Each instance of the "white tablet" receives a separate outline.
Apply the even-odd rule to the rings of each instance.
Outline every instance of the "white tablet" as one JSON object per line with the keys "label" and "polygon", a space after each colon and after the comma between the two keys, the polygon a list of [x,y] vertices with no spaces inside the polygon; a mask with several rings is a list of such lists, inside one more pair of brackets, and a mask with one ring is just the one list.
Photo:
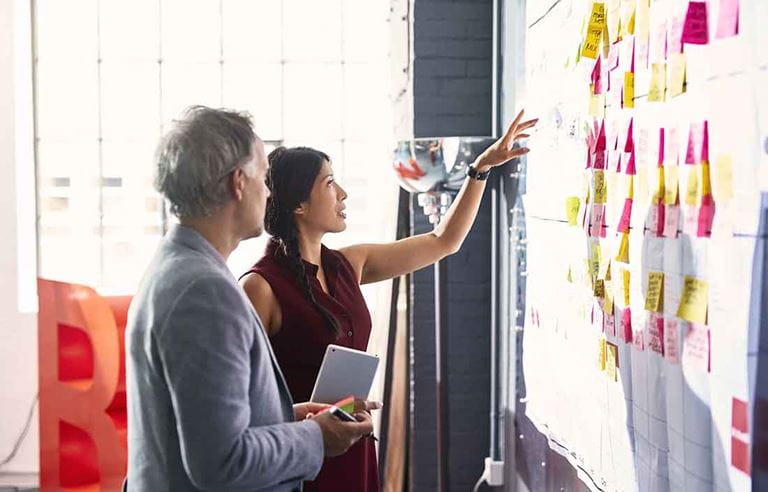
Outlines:
{"label": "white tablet", "polygon": [[367,399],[379,362],[379,357],[362,351],[331,344],[327,347],[321,367],[317,377],[310,401],[320,403],[327,403],[331,404],[351,395],[358,399]]}

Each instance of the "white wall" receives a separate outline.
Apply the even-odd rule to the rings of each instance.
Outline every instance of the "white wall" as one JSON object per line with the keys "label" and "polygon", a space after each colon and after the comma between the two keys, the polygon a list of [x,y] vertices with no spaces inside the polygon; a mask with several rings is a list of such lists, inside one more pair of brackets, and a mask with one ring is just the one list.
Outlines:
{"label": "white wall", "polygon": [[[23,427],[37,391],[37,338],[35,313],[20,313],[20,303],[25,311],[35,304],[34,293],[25,288],[27,295],[19,297],[20,289],[34,285],[34,164],[31,158],[31,135],[29,105],[31,90],[28,9],[29,2],[17,0],[0,0],[0,239],[0,337],[0,463],[9,455]],[[38,469],[38,432],[36,410],[31,429],[14,459],[0,469],[0,476],[11,473],[36,473]]]}

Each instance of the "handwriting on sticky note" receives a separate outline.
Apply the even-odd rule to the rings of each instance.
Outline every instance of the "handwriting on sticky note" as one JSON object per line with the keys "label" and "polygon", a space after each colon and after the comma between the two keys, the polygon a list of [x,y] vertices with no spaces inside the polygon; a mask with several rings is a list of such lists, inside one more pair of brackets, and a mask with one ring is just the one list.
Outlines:
{"label": "handwriting on sticky note", "polygon": [[715,204],[710,201],[707,203],[703,203],[700,208],[698,213],[697,228],[696,233],[697,237],[710,237],[715,214]]}
{"label": "handwriting on sticky note", "polygon": [[623,108],[634,108],[634,72],[625,72],[624,76],[623,99]]}
{"label": "handwriting on sticky note", "polygon": [[663,356],[664,354],[663,334],[664,330],[664,317],[657,313],[651,313],[648,318],[648,345],[649,349]]}
{"label": "handwriting on sticky note", "polygon": [[569,225],[577,226],[577,218],[580,206],[580,199],[577,197],[566,197],[566,214],[567,220]]}
{"label": "handwriting on sticky note", "polygon": [[691,367],[695,367],[703,371],[710,372],[710,334],[709,330],[706,326],[695,323],[685,323],[682,360],[684,365]]}
{"label": "handwriting on sticky note", "polygon": [[670,56],[668,62],[668,82],[667,87],[670,97],[675,97],[685,92],[686,62],[685,54],[681,53],[676,53],[671,55]]}
{"label": "handwriting on sticky note", "polygon": [[666,67],[664,63],[653,63],[651,67],[651,77],[648,95],[648,101],[653,102],[663,102],[665,98],[666,81],[665,80]]}
{"label": "handwriting on sticky note", "polygon": [[680,349],[678,329],[678,321],[675,319],[665,319],[664,322],[663,341],[664,345],[664,356],[667,361],[673,364],[678,364],[680,361]]}
{"label": "handwriting on sticky note", "polygon": [[716,156],[714,174],[712,181],[712,188],[713,196],[716,202],[726,202],[733,198],[734,194],[733,189],[733,172],[732,157],[729,153]]}
{"label": "handwriting on sticky note", "polygon": [[679,306],[677,312],[677,317],[698,324],[702,325],[706,324],[707,317],[708,295],[708,283],[704,280],[691,276],[685,276],[684,283]]}
{"label": "handwriting on sticky note", "polygon": [[663,237],[672,238],[677,238],[680,216],[680,209],[679,205],[667,205],[665,210],[664,219],[664,228],[662,232]]}
{"label": "handwriting on sticky note", "polygon": [[606,340],[601,336],[598,340],[598,367],[600,371],[604,371],[606,367]]}
{"label": "handwriting on sticky note", "polygon": [[604,279],[596,279],[594,283],[594,289],[593,293],[594,297],[599,298],[604,298],[605,296],[605,283]]}
{"label": "handwriting on sticky note", "polygon": [[606,351],[605,355],[606,361],[606,367],[607,377],[612,381],[617,381],[618,353],[618,347],[614,344],[606,341]]}
{"label": "handwriting on sticky note", "polygon": [[598,51],[600,47],[600,42],[605,26],[605,6],[603,3],[593,2],[592,9],[588,25],[586,37],[582,47],[581,56],[593,59],[597,58]]}
{"label": "handwriting on sticky note", "polygon": [[664,205],[673,205],[677,202],[679,185],[679,167],[676,165],[666,165],[664,168],[664,177],[665,181],[664,188]]}
{"label": "handwriting on sticky note", "polygon": [[601,204],[606,203],[606,184],[604,171],[600,170],[595,170],[593,173],[593,189],[594,203]]}
{"label": "handwriting on sticky note", "polygon": [[648,282],[646,296],[645,309],[652,312],[661,312],[663,308],[663,292],[664,276],[663,272],[648,272]]}
{"label": "handwriting on sticky note", "polygon": [[721,0],[720,3],[719,16],[716,35],[716,38],[724,38],[733,36],[739,33],[739,0]]}
{"label": "handwriting on sticky note", "polygon": [[707,3],[702,1],[691,1],[689,3],[684,25],[682,39],[683,43],[694,44],[707,44],[709,39],[708,32],[708,22]]}

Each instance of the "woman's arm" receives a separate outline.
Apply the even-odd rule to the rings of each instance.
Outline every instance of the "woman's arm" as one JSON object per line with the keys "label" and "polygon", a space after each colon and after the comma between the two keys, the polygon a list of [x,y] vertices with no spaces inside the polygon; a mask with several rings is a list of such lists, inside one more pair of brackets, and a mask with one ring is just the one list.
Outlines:
{"label": "woman's arm", "polygon": [[282,315],[280,306],[269,283],[260,275],[254,272],[247,275],[240,282],[247,296],[253,305],[268,335],[271,336],[275,334],[280,330],[282,322]]}
{"label": "woman's arm", "polygon": [[[381,244],[363,244],[351,246],[341,250],[356,272],[360,283],[364,284],[396,277],[423,268],[459,250],[476,217],[485,187],[485,181],[467,178],[453,203],[440,223],[432,232],[415,236],[391,243]],[[485,150],[473,163],[473,167],[479,172],[484,172],[528,152],[528,148],[513,148],[515,141],[529,136],[522,132],[536,125],[537,119],[521,122],[524,111],[521,111],[502,137]]]}

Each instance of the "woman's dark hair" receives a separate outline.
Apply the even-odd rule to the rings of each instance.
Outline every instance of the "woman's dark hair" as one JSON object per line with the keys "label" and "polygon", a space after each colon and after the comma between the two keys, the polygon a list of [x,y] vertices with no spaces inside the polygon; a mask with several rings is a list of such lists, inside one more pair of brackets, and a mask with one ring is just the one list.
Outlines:
{"label": "woman's dark hair", "polygon": [[267,200],[265,218],[265,229],[279,245],[279,253],[284,254],[288,260],[291,269],[306,298],[315,306],[327,323],[329,329],[339,336],[340,330],[338,320],[327,309],[317,302],[311,290],[300,251],[298,234],[293,211],[302,203],[308,200],[315,181],[325,161],[331,162],[328,155],[320,151],[307,147],[286,148],[281,146],[272,151],[268,156],[269,168],[266,183],[271,193]]}

